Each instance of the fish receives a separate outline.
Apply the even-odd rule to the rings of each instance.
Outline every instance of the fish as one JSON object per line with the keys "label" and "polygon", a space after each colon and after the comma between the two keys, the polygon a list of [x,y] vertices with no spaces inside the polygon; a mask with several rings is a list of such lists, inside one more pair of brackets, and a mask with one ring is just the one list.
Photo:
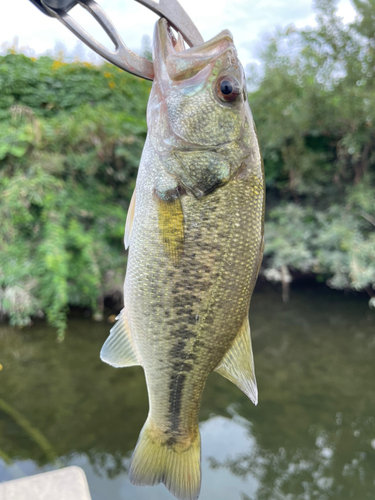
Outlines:
{"label": "fish", "polygon": [[257,405],[258,395],[249,327],[249,308],[263,253],[265,190],[263,164],[255,127],[248,101],[245,74],[238,57],[232,34],[227,30],[199,46],[187,48],[180,33],[174,31],[163,17],[155,24],[153,53],[155,75],[147,109],[148,133],[141,159],[134,192],[128,211],[125,232],[125,247],[129,249],[124,291],[124,307],[101,350],[101,360],[115,367],[143,366],[149,398],[149,413],[133,453],[129,473],[130,481],[136,485],[155,485],[162,482],[178,500],[197,500],[201,485],[201,449],[198,414],[207,377],[213,370],[232,381]]}

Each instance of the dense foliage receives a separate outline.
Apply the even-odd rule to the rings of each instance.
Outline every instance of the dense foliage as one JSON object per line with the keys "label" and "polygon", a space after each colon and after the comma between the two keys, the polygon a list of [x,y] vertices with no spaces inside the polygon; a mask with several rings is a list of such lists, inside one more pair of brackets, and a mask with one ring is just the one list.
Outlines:
{"label": "dense foliage", "polygon": [[[8,317],[13,324],[28,324],[32,316],[46,314],[48,321],[63,332],[68,304],[86,307],[99,314],[105,297],[120,298],[126,262],[122,241],[126,214],[146,133],[145,115],[150,85],[107,64],[98,67],[83,63],[68,63],[46,57],[35,59],[11,52],[0,59],[0,315]],[[266,278],[287,283],[298,274],[313,274],[335,288],[365,290],[373,297],[375,282],[375,81],[374,77],[375,47],[373,36],[375,29],[375,5],[369,0],[354,0],[359,18],[348,27],[339,19],[330,0],[318,0],[317,5],[317,27],[306,30],[290,28],[271,39],[262,57],[261,73],[252,75],[250,101],[257,126],[265,163],[267,186],[267,215],[264,272]]]}
{"label": "dense foliage", "polygon": [[[289,281],[295,273],[312,273],[335,288],[344,289],[367,290],[370,296],[374,297],[375,274],[375,47],[373,36],[375,29],[375,3],[370,0],[353,0],[358,14],[355,22],[347,26],[335,13],[334,3],[328,0],[317,0],[317,27],[303,30],[291,27],[271,39],[264,53],[264,73],[260,76],[252,75],[259,87],[251,96],[252,109],[257,125],[264,158],[268,193],[267,205],[268,210],[265,252],[266,276],[278,280]],[[373,297],[369,303],[375,305]]]}
{"label": "dense foliage", "polygon": [[44,57],[34,60],[15,54],[9,54],[0,59],[0,194],[0,313],[9,316],[13,324],[28,324],[32,315],[46,313],[48,321],[62,331],[65,324],[65,316],[68,305],[86,306],[100,313],[105,296],[121,296],[126,260],[122,242],[127,205],[133,189],[139,160],[146,135],[145,114],[150,85],[108,65],[99,68],[79,63],[66,64]]}

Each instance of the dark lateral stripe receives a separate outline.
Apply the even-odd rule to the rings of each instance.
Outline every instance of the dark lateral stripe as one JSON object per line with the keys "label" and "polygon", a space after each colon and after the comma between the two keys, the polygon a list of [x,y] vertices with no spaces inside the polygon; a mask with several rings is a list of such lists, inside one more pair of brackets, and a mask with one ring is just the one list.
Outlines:
{"label": "dark lateral stripe", "polygon": [[170,425],[170,431],[173,433],[178,433],[180,425],[181,415],[180,416],[183,391],[186,379],[186,374],[177,372],[172,375],[170,383],[169,412],[168,418]]}
{"label": "dark lateral stripe", "polygon": [[173,371],[170,377],[169,391],[170,391],[169,399],[168,420],[170,424],[170,432],[174,433],[178,433],[180,425],[181,409],[182,399],[187,375],[193,368],[193,362],[196,357],[193,353],[185,355],[183,351],[186,344],[186,340],[180,339],[173,347],[170,352],[174,360],[172,365]]}

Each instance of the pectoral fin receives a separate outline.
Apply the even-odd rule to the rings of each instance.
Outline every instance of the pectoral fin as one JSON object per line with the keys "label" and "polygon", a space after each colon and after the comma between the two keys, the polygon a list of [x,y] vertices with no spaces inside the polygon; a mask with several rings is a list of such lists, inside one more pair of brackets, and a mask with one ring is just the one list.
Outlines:
{"label": "pectoral fin", "polygon": [[232,382],[244,392],[256,406],[258,402],[258,393],[256,380],[255,376],[253,356],[251,343],[249,319],[246,317],[242,326],[230,349],[227,352],[221,362],[215,370],[217,372]]}
{"label": "pectoral fin", "polygon": [[134,190],[128,210],[125,229],[125,249],[128,249],[130,242],[131,235],[134,216],[135,209],[136,195],[136,189],[134,189]]}
{"label": "pectoral fin", "polygon": [[110,335],[104,344],[101,350],[100,356],[103,361],[115,367],[125,367],[139,365],[141,364],[138,359],[133,347],[129,329],[123,309],[117,318],[117,322],[111,330]]}
{"label": "pectoral fin", "polygon": [[176,190],[176,196],[166,200],[156,195],[158,211],[158,222],[159,230],[165,251],[174,263],[178,263],[180,259],[183,250],[184,236],[184,219],[181,201]]}

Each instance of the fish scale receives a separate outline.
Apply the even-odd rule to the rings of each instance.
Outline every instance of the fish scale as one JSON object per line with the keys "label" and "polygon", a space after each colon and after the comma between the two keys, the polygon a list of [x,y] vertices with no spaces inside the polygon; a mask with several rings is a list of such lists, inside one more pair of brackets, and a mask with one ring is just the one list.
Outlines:
{"label": "fish scale", "polygon": [[[246,98],[244,72],[238,61],[230,33],[226,31],[200,47],[184,50],[181,43],[178,53],[166,21],[162,19],[156,25],[154,41],[154,59],[155,77],[148,108],[148,135],[142,156],[135,191],[129,210],[125,234],[129,252],[124,292],[125,307],[102,350],[102,359],[114,366],[142,365],[145,373],[150,409],[131,462],[130,480],[137,485],[154,485],[162,481],[179,500],[194,500],[198,498],[201,483],[198,415],[204,388],[208,375],[215,370],[234,383],[257,404],[257,393],[248,316],[250,301],[262,257],[264,206],[264,172],[253,120]],[[235,96],[220,95],[220,78],[225,80],[225,88],[232,88]]]}
{"label": "fish scale", "polygon": [[[250,296],[254,282],[250,277],[256,275],[262,231],[259,215],[263,212],[263,190],[259,171],[245,179],[234,181],[198,201],[191,197],[182,198],[184,218],[184,252],[178,265],[174,264],[159,243],[157,206],[153,193],[154,179],[152,173],[153,149],[148,142],[140,167],[137,188],[140,203],[136,208],[125,293],[127,298],[127,312],[132,334],[143,361],[150,398],[150,417],[157,426],[169,432],[171,415],[176,409],[177,395],[183,402],[178,405],[180,425],[178,433],[189,435],[190,430],[196,423],[200,399],[196,398],[190,408],[192,397],[197,388],[201,396],[207,375],[218,365],[237,333],[249,306]],[[181,340],[185,341],[182,356],[188,360],[188,354],[194,354],[194,367],[189,372],[190,388],[180,374],[186,371],[183,359],[177,359],[174,350]],[[169,391],[161,394],[160,387],[168,387]],[[174,406],[170,406],[171,391],[175,401]],[[195,414],[194,421],[188,421],[191,414]],[[178,377],[183,380],[184,384],[178,384]],[[170,380],[176,380],[172,389]],[[156,167],[153,175],[159,175]]]}

